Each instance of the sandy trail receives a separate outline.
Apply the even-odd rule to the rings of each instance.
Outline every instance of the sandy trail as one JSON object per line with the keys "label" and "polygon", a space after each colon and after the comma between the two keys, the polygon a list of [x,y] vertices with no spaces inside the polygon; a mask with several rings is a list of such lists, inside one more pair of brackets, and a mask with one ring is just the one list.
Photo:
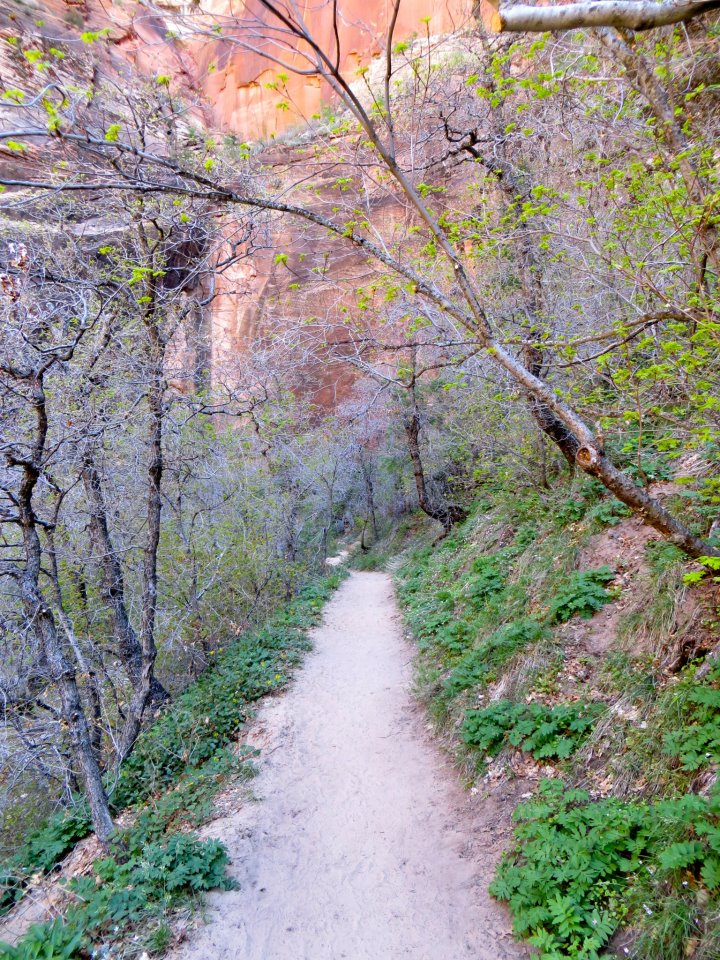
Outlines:
{"label": "sandy trail", "polygon": [[176,960],[412,960],[514,960],[527,954],[509,938],[507,917],[485,892],[499,849],[493,829],[481,820],[479,804],[459,787],[455,773],[427,736],[423,715],[410,695],[412,652],[402,637],[390,579],[383,573],[353,573],[329,603],[323,625],[314,631],[315,648],[290,691],[262,705],[253,738],[262,747],[261,772],[253,787],[261,803],[250,803],[213,824],[208,833],[221,838],[229,848],[240,890],[211,896],[208,924],[192,932],[175,954]]}

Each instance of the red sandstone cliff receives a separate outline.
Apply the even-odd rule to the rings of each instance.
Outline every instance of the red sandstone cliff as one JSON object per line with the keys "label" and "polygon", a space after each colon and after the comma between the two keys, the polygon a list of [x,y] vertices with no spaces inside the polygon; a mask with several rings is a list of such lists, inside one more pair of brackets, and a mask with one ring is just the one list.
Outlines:
{"label": "red sandstone cliff", "polygon": [[[318,112],[332,95],[317,79],[289,73],[282,94],[266,85],[274,82],[283,67],[270,64],[263,56],[242,46],[234,23],[244,22],[271,25],[273,19],[256,0],[14,0],[6,0],[0,7],[0,28],[7,37],[15,29],[47,43],[64,42],[80,49],[82,32],[109,28],[108,65],[130,64],[142,74],[169,73],[179,87],[199,93],[207,110],[209,126],[251,141],[273,135]],[[341,68],[349,78],[383,51],[391,6],[391,0],[340,0],[337,21]],[[416,35],[437,34],[460,28],[469,20],[471,3],[465,0],[403,0],[394,33],[395,41]],[[301,0],[299,8],[309,27],[327,49],[335,44],[331,0]],[[5,43],[0,50],[0,76],[5,82],[13,72],[11,50]],[[301,66],[301,56],[290,56],[289,61]],[[279,50],[266,40],[265,49]],[[278,109],[278,102],[287,103],[287,109]]]}
{"label": "red sandstone cliff", "polygon": [[[153,0],[8,0],[0,13],[0,28],[5,37],[37,38],[38,48],[61,46],[73,52],[65,61],[51,62],[49,79],[67,80],[62,71],[74,70],[88,83],[96,71],[118,79],[129,71],[147,76],[169,75],[174,88],[193,104],[193,121],[206,128],[235,135],[240,140],[264,139],[297,126],[332,102],[331,91],[314,78],[288,72],[280,90],[267,87],[283,69],[241,46],[233,22],[255,20],[260,34],[269,17],[257,0]],[[311,315],[331,320],[354,289],[368,279],[368,262],[354,251],[335,248],[329,254],[324,234],[286,222],[253,257],[241,261],[221,276],[208,325],[213,370],[220,371],[245,351],[249,342],[304,322]],[[340,0],[337,24],[341,66],[349,80],[383,51],[391,5],[387,0]],[[434,35],[458,28],[469,19],[469,0],[403,0],[394,34],[395,41],[426,34]],[[335,43],[331,0],[302,0],[300,7],[309,26],[328,50]],[[0,43],[0,83],[5,87],[21,86],[28,65],[12,44]],[[292,177],[303,180],[303,164],[313,162],[306,145],[295,148],[285,145],[269,158],[285,178],[290,165]],[[348,389],[347,373],[325,369],[315,397],[330,406]],[[316,178],[319,205],[332,206],[334,176]],[[403,220],[404,212],[390,201],[372,215],[380,220]],[[89,45],[82,42],[82,33],[109,29],[106,42]],[[27,164],[29,158],[4,158],[3,163]],[[288,261],[274,262],[277,250],[287,255]],[[302,57],[285,52],[297,66]]]}

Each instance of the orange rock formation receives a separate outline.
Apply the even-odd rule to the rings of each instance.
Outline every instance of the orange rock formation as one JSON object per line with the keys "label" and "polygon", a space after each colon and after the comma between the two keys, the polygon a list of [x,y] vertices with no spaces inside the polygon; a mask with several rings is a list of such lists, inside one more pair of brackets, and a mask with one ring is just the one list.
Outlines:
{"label": "orange rock formation", "polygon": [[[10,0],[10,12],[0,11],[0,29],[37,35],[42,42],[60,41],[73,45],[82,55],[81,31],[111,28],[102,56],[105,69],[120,76],[129,64],[142,75],[168,74],[178,88],[200,94],[196,115],[210,129],[235,135],[240,141],[264,140],[300,124],[332,103],[332,91],[316,77],[291,72],[244,45],[238,24],[255,24],[257,40],[252,44],[276,53],[293,66],[304,66],[301,52],[271,44],[273,19],[258,0],[66,0]],[[329,317],[342,299],[338,286],[351,292],[366,263],[356,252],[340,251],[334,256],[327,277],[335,275],[332,286],[303,267],[311,232],[289,223],[270,245],[287,253],[293,272],[304,275],[302,293],[287,299],[288,265],[274,263],[274,248],[240,262],[220,277],[212,313],[206,326],[212,367],[221,378],[235,356],[244,354],[248,343],[271,329],[302,322],[308,311]],[[337,31],[340,65],[348,81],[356,79],[358,69],[368,65],[384,51],[393,4],[390,0],[338,0]],[[472,0],[402,0],[393,37],[395,43],[417,36],[436,35],[461,28],[471,19]],[[333,51],[336,42],[332,0],[297,0],[297,8],[324,49]],[[348,386],[331,371],[323,374],[315,396],[325,405],[332,405]],[[0,79],[8,85],[15,69],[7,55],[11,48],[0,49]],[[316,248],[326,239],[318,235]]]}

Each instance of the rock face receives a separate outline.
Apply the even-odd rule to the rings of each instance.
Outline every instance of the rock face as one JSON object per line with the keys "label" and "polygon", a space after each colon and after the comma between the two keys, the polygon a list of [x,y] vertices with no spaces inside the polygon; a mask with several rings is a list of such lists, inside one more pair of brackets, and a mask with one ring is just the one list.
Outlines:
{"label": "rock face", "polygon": [[[259,43],[294,67],[303,67],[303,54],[283,43],[272,16],[257,0],[12,0],[0,9],[0,29],[5,37],[20,34],[47,46],[55,42],[73,49],[73,67],[87,84],[98,63],[102,72],[117,78],[129,71],[151,77],[167,73],[176,89],[187,92],[193,124],[246,141],[265,140],[302,125],[303,121],[332,108],[333,92],[315,76],[304,76],[274,64],[244,45],[237,24],[253,25]],[[218,280],[215,299],[205,325],[211,369],[218,379],[229,377],[237,358],[247,353],[248,343],[272,336],[281,342],[284,330],[295,329],[312,315],[328,325],[367,274],[367,260],[354,251],[335,248],[330,254],[324,232],[286,223],[274,229],[251,255],[229,267]],[[297,8],[324,49],[332,51],[339,40],[339,63],[347,80],[358,81],[358,68],[369,66],[385,49],[388,25],[394,7],[392,0],[338,0],[337,22],[333,18],[333,0],[297,0]],[[463,27],[471,18],[471,0],[402,0],[393,35],[394,44],[418,36],[433,36]],[[347,393],[350,382],[345,365],[318,370],[310,359],[298,376],[316,382],[312,397],[324,406],[332,406]],[[0,43],[0,83],[8,87],[22,84],[23,58],[12,45]],[[313,157],[306,140],[289,161],[287,151],[294,148],[278,145],[279,167],[293,166],[293,177],[302,180],[304,162],[312,171]],[[80,34],[109,28],[108,42],[85,49]],[[319,206],[332,204],[333,185],[319,185]],[[377,217],[403,220],[402,209],[377,210]],[[276,260],[278,250],[287,258]]]}
{"label": "rock face", "polygon": [[[199,81],[213,106],[216,124],[246,139],[267,138],[319,112],[332,101],[332,91],[313,76],[299,76],[269,62],[258,53],[249,52],[238,46],[239,34],[226,26],[223,37],[211,42],[192,43],[194,57],[200,72]],[[366,65],[384,50],[393,3],[388,0],[343,0],[338,4],[337,29],[341,67],[347,79],[352,79],[359,68]],[[463,25],[470,14],[468,0],[402,0],[394,32],[395,42],[417,35],[444,33]],[[201,5],[213,11],[220,25],[230,24],[231,11],[236,18],[257,25],[257,31],[275,39],[265,41],[265,48],[290,64],[302,68],[308,65],[300,54],[288,55],[278,44],[283,43],[276,22],[258,0],[239,4],[234,0],[212,0]],[[324,50],[336,51],[332,0],[301,0],[298,7],[309,30],[319,41]],[[162,0],[166,8],[188,7],[187,0]],[[267,88],[282,72],[288,77],[278,90]]]}
{"label": "rock face", "polygon": [[[332,102],[332,91],[313,76],[299,76],[249,49],[236,24],[252,27],[255,47],[262,47],[291,66],[305,68],[308,62],[284,41],[275,19],[258,0],[20,0],[10,0],[0,7],[0,29],[16,26],[47,41],[68,39],[78,46],[79,32],[110,27],[111,53],[119,60],[131,63],[139,72],[152,75],[167,71],[184,87],[205,96],[211,126],[249,141],[270,137],[317,113]],[[334,51],[337,27],[340,67],[351,81],[359,67],[365,66],[384,50],[388,25],[394,6],[392,0],[339,0],[336,24],[333,17],[333,0],[299,0],[297,7],[311,33],[315,35],[324,49]],[[393,37],[394,43],[414,36],[435,35],[463,27],[471,18],[472,0],[401,0]],[[0,72],[6,58],[5,51],[0,52]],[[288,76],[274,89],[279,74]]]}

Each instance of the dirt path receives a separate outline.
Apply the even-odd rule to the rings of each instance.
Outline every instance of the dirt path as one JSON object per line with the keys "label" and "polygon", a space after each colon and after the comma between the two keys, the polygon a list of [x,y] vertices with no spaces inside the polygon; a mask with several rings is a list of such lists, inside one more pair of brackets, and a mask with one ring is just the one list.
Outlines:
{"label": "dirt path", "polygon": [[189,940],[175,954],[176,960],[435,960],[513,960],[527,955],[509,938],[507,915],[487,897],[486,888],[499,848],[491,826],[481,820],[478,802],[458,786],[456,774],[429,740],[422,713],[410,697],[412,650],[403,642],[389,576],[379,573],[353,573],[328,605],[324,624],[314,631],[315,647],[289,693],[266,702],[259,714],[253,741],[262,747],[261,772],[253,787],[261,803],[249,803],[212,825],[208,833],[221,838],[229,848],[240,890],[211,896],[208,925],[190,933]]}

